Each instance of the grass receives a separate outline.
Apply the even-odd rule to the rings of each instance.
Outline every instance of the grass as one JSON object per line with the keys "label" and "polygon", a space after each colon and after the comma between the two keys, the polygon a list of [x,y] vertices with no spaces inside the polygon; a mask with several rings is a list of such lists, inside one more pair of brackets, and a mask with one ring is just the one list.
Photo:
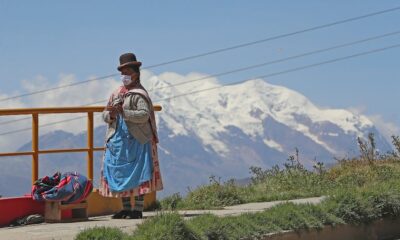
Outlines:
{"label": "grass", "polygon": [[378,184],[383,183],[392,179],[400,179],[400,161],[396,159],[385,159],[376,160],[373,165],[357,159],[343,160],[336,166],[328,170],[322,172],[312,171],[304,169],[295,169],[291,168],[268,170],[254,174],[253,179],[253,183],[245,187],[236,186],[231,182],[221,183],[213,179],[209,185],[203,186],[191,192],[183,199],[178,193],[164,199],[160,203],[163,210],[188,209],[217,209],[226,206],[244,203],[293,199],[326,195],[330,195],[339,189],[350,189],[367,187],[373,183]]}
{"label": "grass", "polygon": [[219,208],[230,205],[251,202],[276,200],[325,195],[329,197],[317,206],[306,204],[297,205],[289,203],[282,204],[262,212],[220,218],[209,214],[185,220],[176,213],[162,213],[155,217],[144,221],[132,235],[123,235],[120,231],[101,228],[90,229],[81,233],[77,239],[131,239],[136,240],[161,239],[256,239],[264,234],[286,230],[312,229],[321,228],[326,225],[349,224],[367,224],[375,220],[385,217],[398,218],[400,214],[400,143],[399,137],[393,137],[393,143],[397,150],[393,153],[382,155],[376,154],[373,138],[369,138],[369,142],[364,142],[359,139],[360,149],[360,158],[344,159],[339,160],[337,165],[328,170],[324,168],[323,164],[319,164],[312,170],[307,170],[300,163],[297,150],[295,156],[290,156],[283,168],[275,167],[270,169],[252,168],[252,182],[249,186],[243,187],[236,186],[232,181],[222,183],[214,177],[210,177],[210,184],[199,188],[191,192],[184,198],[177,193],[159,202],[162,209],[194,209]]}
{"label": "grass", "polygon": [[387,154],[379,155],[376,151],[373,135],[369,135],[368,141],[358,140],[360,148],[360,157],[349,159],[342,159],[338,160],[338,164],[330,169],[325,169],[323,163],[319,163],[311,170],[304,168],[299,159],[299,153],[297,149],[295,155],[289,157],[283,167],[275,166],[270,169],[264,170],[258,167],[250,167],[252,183],[243,187],[235,185],[233,181],[228,181],[224,183],[214,177],[210,177],[210,184],[203,186],[191,191],[184,199],[178,192],[160,201],[160,208],[164,210],[187,209],[217,209],[227,206],[244,203],[294,199],[298,198],[315,197],[325,195],[330,195],[338,189],[345,189],[357,187],[360,188],[367,186],[373,182],[381,183],[391,179],[400,179],[400,137],[393,137],[393,144],[397,151]]}
{"label": "grass", "polygon": [[116,228],[106,227],[95,227],[97,228],[93,228],[85,230],[79,233],[75,238],[75,240],[122,240],[129,239],[129,235],[125,233],[123,233],[120,229]]}
{"label": "grass", "polygon": [[[233,239],[256,239],[266,234],[287,230],[314,229],[319,229],[327,225],[334,226],[340,224],[366,224],[383,217],[390,217],[395,218],[400,217],[400,183],[393,181],[382,185],[375,185],[368,188],[361,188],[356,191],[350,189],[338,191],[318,205],[285,203],[259,213],[249,213],[238,216],[220,217],[208,214],[185,220],[175,212],[162,213],[152,218],[146,220],[129,236],[121,236],[120,232],[114,230],[106,233],[105,238],[93,238],[93,236],[100,236],[105,233],[102,228],[93,228],[82,233],[79,239],[118,239],[141,240],[159,240],[186,239],[190,240]],[[111,233],[116,234],[114,238],[110,237]]]}
{"label": "grass", "polygon": [[185,223],[183,219],[176,213],[160,213],[157,217],[149,219],[143,224],[139,225],[137,230],[135,231],[135,235],[129,239],[140,240],[150,239],[155,240],[186,240],[199,239],[188,227]]}

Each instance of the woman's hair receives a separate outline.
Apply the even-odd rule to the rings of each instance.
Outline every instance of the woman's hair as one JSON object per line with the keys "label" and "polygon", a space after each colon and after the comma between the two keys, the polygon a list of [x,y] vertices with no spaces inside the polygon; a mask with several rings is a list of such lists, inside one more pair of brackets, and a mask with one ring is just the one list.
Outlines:
{"label": "woman's hair", "polygon": [[130,66],[129,66],[132,70],[138,73],[140,73],[139,67],[137,66],[132,65]]}
{"label": "woman's hair", "polygon": [[133,65],[129,66],[134,72],[138,74],[138,77],[137,82],[140,83],[140,71],[138,66],[134,66]]}

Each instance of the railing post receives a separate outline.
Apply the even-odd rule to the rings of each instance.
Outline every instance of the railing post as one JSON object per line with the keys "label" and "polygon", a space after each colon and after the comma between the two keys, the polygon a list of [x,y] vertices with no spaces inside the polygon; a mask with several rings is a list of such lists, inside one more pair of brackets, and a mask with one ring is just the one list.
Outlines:
{"label": "railing post", "polygon": [[87,140],[88,146],[87,167],[87,171],[88,179],[94,180],[93,179],[93,150],[94,146],[93,139],[94,129],[93,131],[94,126],[93,119],[93,112],[88,112],[87,127]]}
{"label": "railing post", "polygon": [[33,113],[32,116],[32,153],[33,151],[32,158],[32,185],[38,178],[38,160],[39,153],[38,155],[39,147],[39,124],[38,113]]}

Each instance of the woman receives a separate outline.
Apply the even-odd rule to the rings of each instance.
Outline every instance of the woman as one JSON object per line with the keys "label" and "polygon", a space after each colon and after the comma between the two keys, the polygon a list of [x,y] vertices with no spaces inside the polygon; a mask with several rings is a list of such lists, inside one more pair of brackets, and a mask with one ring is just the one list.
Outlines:
{"label": "woman", "polygon": [[[136,61],[136,56],[132,53],[127,53],[120,56],[120,64],[117,69],[121,72],[121,79],[123,83],[117,90],[112,93],[106,108],[103,112],[103,119],[108,125],[106,136],[106,148],[103,160],[100,185],[100,192],[103,196],[110,197],[122,197],[123,210],[113,215],[113,218],[142,218],[144,195],[151,192],[162,190],[162,182],[158,163],[157,146],[158,140],[153,106],[148,94],[140,82],[140,70],[141,62]],[[135,196],[135,204],[133,208],[131,206],[131,196]]]}

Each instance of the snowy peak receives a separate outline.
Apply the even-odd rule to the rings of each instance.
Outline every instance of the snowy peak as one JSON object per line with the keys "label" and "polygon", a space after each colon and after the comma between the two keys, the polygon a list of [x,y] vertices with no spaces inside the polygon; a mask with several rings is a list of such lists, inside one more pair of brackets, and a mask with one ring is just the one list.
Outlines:
{"label": "snowy peak", "polygon": [[[340,139],[345,136],[353,140],[358,136],[364,137],[374,128],[373,124],[367,117],[355,114],[347,110],[341,109],[323,109],[316,106],[302,94],[284,87],[270,84],[263,80],[257,79],[223,87],[215,78],[209,78],[202,74],[194,73],[184,76],[174,73],[165,73],[158,76],[150,76],[148,80],[153,85],[149,88],[154,90],[152,94],[155,101],[173,96],[180,96],[161,102],[165,109],[159,116],[171,132],[170,137],[193,135],[200,139],[204,146],[208,146],[216,152],[223,155],[229,153],[231,148],[220,136],[230,131],[230,127],[236,127],[252,140],[261,139],[264,145],[282,152],[287,152],[290,147],[276,137],[269,135],[268,122],[273,121],[301,135],[330,153],[334,154],[346,152],[348,149],[343,149],[335,143],[335,138]],[[211,88],[215,89],[191,94],[188,93]],[[194,81],[189,84],[182,84],[186,81]]]}

